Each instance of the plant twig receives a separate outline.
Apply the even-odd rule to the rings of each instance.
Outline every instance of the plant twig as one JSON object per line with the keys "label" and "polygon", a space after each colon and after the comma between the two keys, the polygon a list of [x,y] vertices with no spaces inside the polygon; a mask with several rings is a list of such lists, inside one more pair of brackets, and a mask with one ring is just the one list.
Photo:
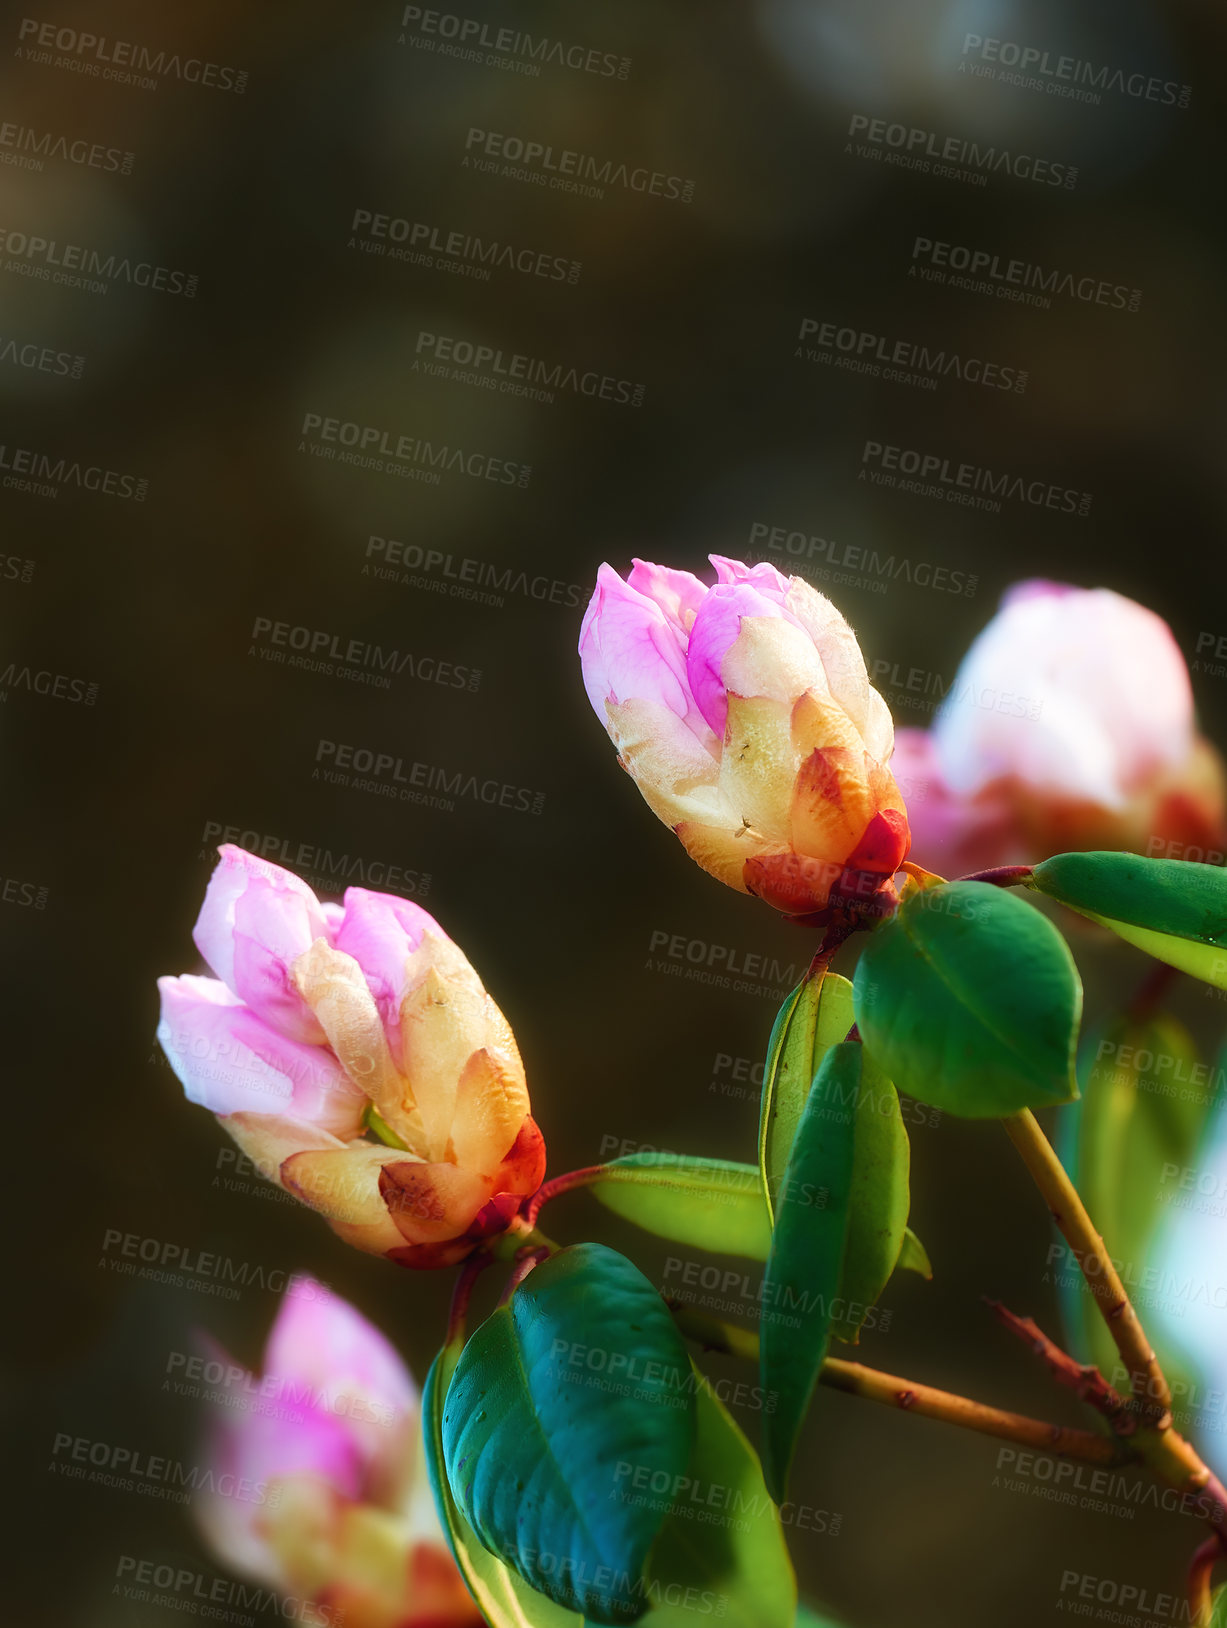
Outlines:
{"label": "plant twig", "polygon": [[1165,1429],[1171,1422],[1171,1395],[1167,1380],[1116,1269],[1073,1184],[1032,1112],[1025,1110],[1002,1121],[1076,1259],[1128,1371],[1138,1416],[1155,1429]]}
{"label": "plant twig", "polygon": [[960,881],[974,881],[1002,887],[1010,887],[1024,883],[1033,875],[1033,867],[1028,865],[1006,865],[991,868],[959,878]]}
{"label": "plant twig", "polygon": [[[1070,1458],[1101,1465],[1120,1463],[1127,1455],[1115,1440],[1103,1434],[1049,1423],[983,1404],[953,1393],[841,1359],[826,1358],[819,1375],[819,1384],[923,1417],[932,1418]],[[757,1362],[760,1341],[753,1331],[724,1323],[678,1301],[667,1301],[681,1331],[706,1349],[722,1351]]]}
{"label": "plant twig", "polygon": [[1079,1399],[1108,1419],[1117,1435],[1130,1435],[1138,1426],[1128,1401],[1113,1388],[1094,1365],[1080,1365],[1049,1338],[1032,1319],[1018,1316],[999,1302],[985,1297],[986,1303],[1005,1327],[1022,1340],[1040,1357],[1058,1383],[1073,1391]]}

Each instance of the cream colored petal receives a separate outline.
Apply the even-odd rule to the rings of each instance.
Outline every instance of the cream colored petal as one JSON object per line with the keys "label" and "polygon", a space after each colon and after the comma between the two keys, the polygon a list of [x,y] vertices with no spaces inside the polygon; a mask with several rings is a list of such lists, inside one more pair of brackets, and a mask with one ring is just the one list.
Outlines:
{"label": "cream colored petal", "polygon": [[834,604],[801,578],[792,577],[786,603],[789,610],[803,625],[813,640],[825,673],[825,688],[848,713],[863,736],[871,721],[871,691],[863,655],[853,630]]}
{"label": "cream colored petal", "polygon": [[676,833],[691,857],[707,872],[740,892],[748,892],[743,876],[744,861],[768,850],[771,844],[747,827],[730,828],[692,823],[683,823],[676,827]]}
{"label": "cream colored petal", "polygon": [[790,705],[805,691],[814,689],[825,695],[828,686],[823,664],[811,639],[804,631],[780,617],[748,617],[742,619],[740,633],[725,653],[721,665],[721,676],[727,690],[735,695],[767,697]]}
{"label": "cream colored petal", "polygon": [[412,1126],[407,1122],[414,1108],[412,1090],[395,1068],[377,1007],[359,963],[354,958],[333,948],[321,937],[291,966],[295,985],[325,1031],[329,1043],[349,1078],[366,1093],[390,1126],[408,1142],[412,1137]]}
{"label": "cream colored petal", "polygon": [[480,978],[463,952],[452,940],[437,934],[426,931],[417,950],[406,960],[406,988],[412,987],[432,969],[441,976],[479,991],[483,988]]}
{"label": "cream colored petal", "polygon": [[789,836],[793,783],[800,760],[791,736],[791,709],[784,703],[766,698],[730,695],[724,750],[721,763],[720,788],[727,804],[737,813],[739,826],[745,821],[768,840],[787,843]]}
{"label": "cream colored petal", "polygon": [[281,1186],[281,1166],[293,1154],[306,1151],[344,1151],[346,1144],[315,1124],[280,1116],[241,1112],[219,1117],[219,1123],[231,1136],[262,1176]]}
{"label": "cream colored petal", "polygon": [[866,704],[864,721],[859,724],[866,751],[881,763],[886,763],[894,750],[894,731],[893,718],[887,703],[875,689],[870,688]]}
{"label": "cream colored petal", "polygon": [[459,1165],[492,1177],[512,1145],[529,1110],[529,1098],[522,1067],[507,1056],[482,1048],[470,1056],[459,1082],[451,1140],[453,1156]]}
{"label": "cream colored petal", "polygon": [[797,853],[826,862],[841,863],[852,853],[876,807],[866,774],[866,754],[833,748],[815,750],[802,764],[795,783],[792,813],[792,844]]}
{"label": "cream colored petal", "polygon": [[624,765],[642,787],[651,787],[675,797],[689,795],[704,785],[715,785],[721,743],[712,731],[707,731],[706,739],[701,739],[667,707],[656,701],[634,698],[607,707],[611,735]]}
{"label": "cream colored petal", "polygon": [[798,698],[791,715],[791,732],[799,763],[803,763],[815,750],[840,749],[861,754],[865,748],[859,731],[844,709],[835,699],[820,692],[810,691]]}
{"label": "cream colored petal", "polygon": [[414,1161],[413,1154],[364,1142],[354,1142],[338,1150],[298,1152],[285,1160],[281,1169],[281,1185],[325,1216],[341,1238],[361,1249],[380,1255],[404,1242],[390,1216],[379,1189],[379,1175],[385,1164]]}
{"label": "cream colored petal", "polygon": [[466,981],[450,979],[431,967],[401,1003],[401,1027],[404,1065],[422,1118],[426,1141],[424,1153],[431,1160],[445,1159],[453,1122],[457,1090],[461,1076],[472,1053],[485,1043],[488,1030],[487,1004],[489,996]]}

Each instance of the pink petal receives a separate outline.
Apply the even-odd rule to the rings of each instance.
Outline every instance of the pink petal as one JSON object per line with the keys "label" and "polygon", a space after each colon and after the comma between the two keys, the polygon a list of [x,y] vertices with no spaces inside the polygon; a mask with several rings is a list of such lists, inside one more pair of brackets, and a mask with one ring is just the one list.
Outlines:
{"label": "pink petal", "polygon": [[709,588],[690,572],[678,570],[636,558],[627,580],[628,585],[656,603],[679,632],[686,636]]}
{"label": "pink petal", "polygon": [[156,1034],[189,1099],[216,1114],[243,1112],[292,1115],[342,1136],[357,1135],[366,1103],[329,1049],[292,1040],[268,1025],[216,980],[188,976],[159,979],[161,1018]]}
{"label": "pink petal", "polygon": [[695,620],[688,647],[686,667],[690,689],[698,708],[706,722],[719,737],[723,738],[728,706],[726,689],[722,674],[723,657],[740,634],[742,617],[782,618],[785,614],[776,600],[748,581],[738,583],[720,583],[710,591]]}
{"label": "pink petal", "polygon": [[265,1348],[264,1371],[281,1379],[302,1382],[320,1393],[365,1399],[383,1423],[389,1424],[415,1413],[420,1399],[409,1372],[388,1339],[347,1302],[308,1276],[295,1276],[287,1288]]}
{"label": "pink petal", "polygon": [[743,562],[712,554],[709,558],[716,570],[718,584],[738,585],[747,583],[769,598],[775,600],[782,610],[791,588],[791,580],[787,578],[770,562],[760,562],[752,567]]}
{"label": "pink petal", "polygon": [[445,940],[447,936],[429,913],[408,900],[359,888],[349,888],[345,895],[344,914],[336,933],[334,947],[357,960],[375,1001],[393,1058],[399,1068],[403,1060],[400,1033],[400,1005],[411,980],[407,963],[420,947],[427,932]]}
{"label": "pink petal", "polygon": [[295,875],[232,845],[225,845],[211,879],[192,937],[208,965],[236,995],[283,1033],[296,1040],[318,1042],[324,1038],[321,1029],[293,986],[288,968],[318,937],[330,937],[329,922],[312,890]]}
{"label": "pink petal", "polygon": [[606,702],[619,703],[635,697],[664,703],[678,718],[698,720],[686,679],[685,636],[656,601],[626,583],[607,564],[600,567],[597,586],[582,624],[579,647],[586,693],[601,722],[608,727]]}

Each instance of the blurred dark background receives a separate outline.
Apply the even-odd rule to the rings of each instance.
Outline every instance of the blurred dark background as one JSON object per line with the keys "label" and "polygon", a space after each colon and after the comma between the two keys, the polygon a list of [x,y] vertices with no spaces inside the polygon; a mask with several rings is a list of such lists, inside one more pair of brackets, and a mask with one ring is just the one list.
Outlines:
{"label": "blurred dark background", "polygon": [[[155,1628],[171,1615],[114,1593],[120,1556],[215,1572],[181,1506],[60,1476],[53,1444],[63,1432],[151,1454],[190,1455],[200,1414],[164,1381],[198,1328],[255,1366],[285,1272],[312,1271],[388,1330],[423,1377],[441,1331],[450,1275],[412,1276],[342,1247],[321,1222],[236,1170],[213,1119],[188,1105],[154,1045],[156,975],[198,969],[189,935],[221,831],[284,861],[302,845],[386,868],[462,943],[516,1028],[554,1172],[643,1145],[753,1158],[759,1061],[778,999],[812,948],[802,933],[701,874],[641,803],[584,700],[574,644],[597,564],[641,555],[700,570],[709,550],[801,568],[846,611],[901,723],[929,721],[900,691],[911,669],[938,691],[1006,584],[1033,573],[1123,590],[1167,616],[1192,661],[1201,635],[1227,632],[1221,600],[1224,14],[1206,6],[934,0],[461,4],[432,23],[393,4],[165,7],[115,3],[4,10],[0,36],[0,431],[6,627],[0,713],[10,790],[0,919],[8,962],[10,1259],[21,1288],[9,1369],[13,1624]],[[1065,1621],[1069,1572],[1174,1593],[1200,1531],[1193,1519],[1126,1502],[1103,1514],[1004,1487],[992,1442],[822,1393],[802,1450],[797,1499],[840,1520],[792,1534],[802,1587],[854,1628]],[[983,1308],[988,1293],[1057,1331],[1046,1214],[998,1129],[946,1121],[913,1125],[914,1216],[937,1276],[892,1282],[865,1360],[1015,1408],[1073,1421],[1078,1413]],[[985,512],[858,480],[868,439],[1094,494],[1085,516],[1011,501]],[[918,237],[1143,292],[1136,311],[1054,293],[1047,308],[909,276]],[[856,152],[855,116],[976,140],[1077,170],[1074,186],[908,169]],[[1027,372],[1022,392],[943,378],[935,390],[806,359],[824,323]],[[532,466],[526,485],[446,472],[436,485],[328,457],[306,414]],[[529,813],[461,793],[429,807],[314,776],[324,741],[532,792]],[[561,387],[543,401],[425,370],[437,347],[423,332],[626,382],[639,405]],[[387,688],[276,661],[263,620],[413,655]],[[113,1237],[128,1234],[251,1267],[237,1300],[120,1273]],[[477,129],[615,166],[597,198],[506,174]],[[1010,68],[972,35],[1140,78],[1080,100],[1002,78]],[[551,1211],[551,1232],[630,1246],[662,1285],[683,1269],[579,1195]],[[1081,950],[1092,1017],[1119,1001],[1145,970],[1133,952],[1087,943]],[[473,60],[441,51],[459,18],[516,36]],[[1176,1003],[1209,1054],[1222,1031],[1222,1006],[1186,989]],[[1203,726],[1227,740],[1223,679],[1194,673]],[[481,672],[474,689],[413,675],[422,657]],[[481,278],[471,238],[518,256]],[[380,577],[372,536],[401,543],[404,565]],[[730,961],[749,970],[724,987],[685,975]],[[616,167],[674,178],[655,193],[621,183]],[[520,36],[562,44],[566,60],[534,60]],[[769,548],[772,528],[802,535],[802,556]],[[389,218],[384,238],[354,228],[361,211]],[[448,591],[463,569],[484,599]],[[144,48],[138,72],[114,42]]]}

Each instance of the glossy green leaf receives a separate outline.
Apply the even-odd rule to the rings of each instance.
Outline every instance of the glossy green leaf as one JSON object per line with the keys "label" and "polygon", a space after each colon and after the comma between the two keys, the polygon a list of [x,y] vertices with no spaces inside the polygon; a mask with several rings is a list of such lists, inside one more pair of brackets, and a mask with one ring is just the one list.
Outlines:
{"label": "glossy green leaf", "polygon": [[835,1619],[819,1614],[810,1608],[802,1605],[798,1607],[795,1622],[795,1628],[840,1628]]}
{"label": "glossy green leaf", "polygon": [[[552,1600],[598,1623],[634,1622],[647,1608],[643,1567],[669,1505],[654,1489],[672,1486],[686,1470],[694,1440],[695,1398],[686,1348],[660,1295],[631,1262],[602,1244],[585,1244],[562,1250],[534,1270],[503,1305],[473,1333],[460,1356],[443,1406],[442,1443],[450,1491],[470,1525],[486,1547]],[[642,1476],[650,1490],[632,1497],[627,1487]]]}
{"label": "glossy green leaf", "polygon": [[1036,867],[1027,885],[1100,923],[1145,952],[1219,988],[1227,989],[1227,870],[1217,866],[1113,852],[1059,854]]}
{"label": "glossy green leaf", "polygon": [[1081,985],[1069,948],[1051,923],[1019,897],[988,884],[960,880],[919,891],[870,935],[856,970],[854,988],[856,1019],[865,1047],[899,1088],[931,1105],[966,1117],[999,1117],[1072,1099],[1076,1094],[1074,1055],[1081,1004]]}
{"label": "glossy green leaf", "polygon": [[910,1227],[906,1227],[902,1244],[895,1269],[915,1272],[928,1280],[932,1280],[933,1272],[930,1260],[924,1245],[916,1234]]}
{"label": "glossy green leaf", "polygon": [[767,1484],[777,1501],[784,1498],[797,1438],[827,1350],[842,1273],[853,1179],[857,1094],[860,1088],[863,1049],[859,1043],[842,1043],[827,1051],[802,1112],[785,1177],[777,1196],[776,1222],[764,1280],[760,1340],[760,1367],[764,1392],[777,1396],[777,1408],[764,1418],[764,1471]]}
{"label": "glossy green leaf", "polygon": [[827,1050],[845,1039],[854,1022],[851,984],[839,975],[830,973],[802,985],[790,995],[776,1020],[765,1068],[760,1117],[760,1171],[771,1211],[784,1175],[801,1114],[814,1077]]}
{"label": "glossy green leaf", "polygon": [[[1059,1120],[1059,1152],[1112,1258],[1120,1263],[1126,1283],[1140,1283],[1154,1257],[1153,1241],[1171,1203],[1181,1201],[1180,1176],[1195,1164],[1198,1144],[1215,1093],[1212,1072],[1199,1062],[1194,1042],[1183,1025],[1170,1016],[1161,1015],[1140,1021],[1120,1016],[1088,1037],[1080,1059],[1081,1102]],[[1071,1338],[1083,1359],[1092,1361],[1116,1384],[1126,1383],[1116,1348],[1074,1259],[1063,1254],[1055,1276]],[[1163,1366],[1171,1381],[1188,1379],[1170,1318],[1147,1321]]]}
{"label": "glossy green leaf", "polygon": [[425,1451],[430,1481],[440,1522],[463,1580],[491,1628],[583,1628],[583,1618],[540,1594],[482,1544],[457,1506],[447,1480],[442,1451],[442,1405],[461,1350],[458,1344],[441,1349],[432,1365],[422,1394],[422,1419]]}
{"label": "glossy green leaf", "polygon": [[646,1591],[654,1607],[642,1620],[642,1628],[694,1628],[695,1623],[710,1619],[725,1628],[795,1628],[796,1584],[778,1512],[767,1492],[757,1455],[712,1390],[697,1376],[697,1433],[692,1458],[648,1563]]}
{"label": "glossy green leaf", "polygon": [[[852,1181],[845,1250],[839,1286],[837,1314],[832,1323],[832,1335],[843,1342],[857,1343],[861,1326],[892,1275],[904,1243],[909,1206],[910,1147],[895,1087],[869,1055],[862,1052],[860,1078],[856,1095]],[[827,1077],[828,1090],[835,1090],[834,1077]]]}
{"label": "glossy green leaf", "polygon": [[[859,1329],[895,1268],[907,1218],[910,1151],[895,1089],[883,1072],[868,1060],[856,1092],[857,1121],[852,1203],[844,1274],[838,1296],[844,1308],[833,1328],[835,1338],[856,1343]],[[844,1041],[854,1022],[852,985],[843,977],[828,973],[797,1006],[771,1091],[764,1090],[760,1143],[765,1191],[775,1196],[782,1186],[798,1125],[815,1077],[828,1050]],[[805,1063],[805,1047],[810,1047],[810,1064]]]}
{"label": "glossy green leaf", "polygon": [[661,1237],[708,1250],[766,1260],[770,1241],[770,1220],[757,1167],[730,1161],[694,1158],[662,1153],[640,1153],[617,1159],[604,1166],[599,1180],[591,1184],[594,1195],[608,1208]]}

